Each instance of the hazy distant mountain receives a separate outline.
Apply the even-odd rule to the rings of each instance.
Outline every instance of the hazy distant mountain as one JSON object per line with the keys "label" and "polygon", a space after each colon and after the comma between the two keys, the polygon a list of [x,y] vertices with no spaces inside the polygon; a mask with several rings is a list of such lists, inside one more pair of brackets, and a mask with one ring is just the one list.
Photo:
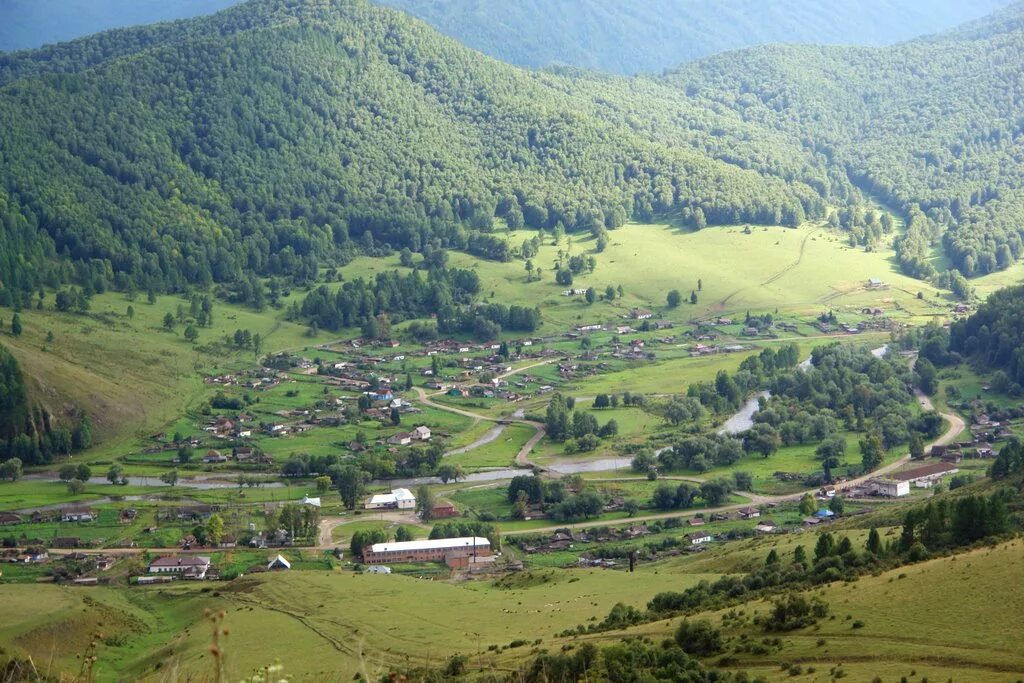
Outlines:
{"label": "hazy distant mountain", "polygon": [[[687,61],[723,51],[776,42],[824,44],[873,45],[889,44],[954,27],[1009,4],[1009,0],[478,0],[378,0],[414,14],[468,46],[510,63],[533,67],[566,64],[619,73],[658,72]],[[77,38],[103,30],[210,14],[241,0],[0,0],[0,51],[24,49]]]}
{"label": "hazy distant mountain", "polygon": [[186,18],[214,12],[239,2],[241,0],[0,0],[0,51],[20,50],[73,39],[108,29]]}
{"label": "hazy distant mountain", "polygon": [[1006,0],[486,0],[380,0],[415,14],[446,34],[482,52],[511,63],[535,68],[560,63],[617,73],[657,72],[690,60],[725,51],[769,43],[800,43],[846,45],[886,45],[947,29],[1010,4]]}

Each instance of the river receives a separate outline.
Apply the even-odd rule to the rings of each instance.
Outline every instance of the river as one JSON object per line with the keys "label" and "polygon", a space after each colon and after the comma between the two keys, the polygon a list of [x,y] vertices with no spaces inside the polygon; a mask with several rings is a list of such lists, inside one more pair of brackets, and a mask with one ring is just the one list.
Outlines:
{"label": "river", "polygon": [[754,423],[753,418],[760,408],[760,398],[768,399],[772,394],[768,391],[762,391],[748,399],[738,411],[725,421],[722,427],[717,433],[720,435],[735,435],[741,433],[750,429]]}
{"label": "river", "polygon": [[[213,490],[239,488],[238,482],[219,477],[196,477],[194,478],[179,478],[176,484],[177,488],[187,488],[201,490]],[[124,477],[128,485],[139,487],[158,487],[165,488],[169,486],[157,476],[143,476],[129,475]],[[30,480],[58,482],[56,475],[26,475],[24,479]],[[107,485],[114,486],[104,477],[95,476],[89,479],[87,483],[94,485]],[[258,488],[283,488],[286,484],[279,481],[261,482]]]}

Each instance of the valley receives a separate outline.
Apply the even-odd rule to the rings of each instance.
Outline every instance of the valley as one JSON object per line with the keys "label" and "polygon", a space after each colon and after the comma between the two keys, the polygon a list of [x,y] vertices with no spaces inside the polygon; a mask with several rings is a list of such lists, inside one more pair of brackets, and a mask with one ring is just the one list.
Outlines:
{"label": "valley", "polygon": [[[656,11],[581,0],[569,16],[587,17],[586,40],[553,20],[533,37],[563,35],[574,66],[522,69],[527,41],[468,28],[483,16],[522,25],[516,9],[464,4],[396,9],[362,0],[249,0],[204,17],[117,30],[0,56],[0,316],[0,671],[5,681],[333,680],[504,683],[1017,680],[1024,663],[1019,651],[1024,510],[1024,290],[1019,100],[1024,2],[971,8],[972,24],[896,43],[896,27],[854,46],[772,44],[715,54],[640,76],[600,42]],[[788,25],[839,27],[840,8],[773,0],[775,8],[736,6],[763,23],[742,40],[756,45]],[[885,26],[884,14],[949,27],[967,17],[961,7],[863,2],[848,6],[861,26]],[[678,36],[697,13],[709,45],[734,21],[694,4],[662,27]],[[483,52],[509,50],[506,64],[458,42],[471,29]],[[632,60],[660,58],[655,44]]]}

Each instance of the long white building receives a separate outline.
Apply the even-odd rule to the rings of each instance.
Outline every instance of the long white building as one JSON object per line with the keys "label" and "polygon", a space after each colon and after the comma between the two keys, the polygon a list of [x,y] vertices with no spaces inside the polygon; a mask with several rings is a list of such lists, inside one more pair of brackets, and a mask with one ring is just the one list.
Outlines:
{"label": "long white building", "polygon": [[416,503],[415,497],[408,489],[402,488],[392,490],[389,494],[379,494],[375,495],[366,503],[365,508],[374,510],[381,509],[415,509]]}
{"label": "long white building", "polygon": [[476,537],[460,537],[456,538],[380,543],[375,544],[363,550],[363,563],[368,564],[383,564],[388,563],[446,561],[451,557],[485,557],[491,555],[491,546],[488,538]]}

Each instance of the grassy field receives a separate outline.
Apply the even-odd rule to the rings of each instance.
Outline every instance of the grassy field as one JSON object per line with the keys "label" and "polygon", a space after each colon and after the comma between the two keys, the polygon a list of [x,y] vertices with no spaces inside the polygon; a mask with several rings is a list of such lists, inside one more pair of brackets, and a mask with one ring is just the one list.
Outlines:
{"label": "grassy field", "polygon": [[533,427],[522,425],[508,425],[495,440],[463,453],[446,457],[445,462],[462,466],[466,471],[490,467],[501,467],[510,466],[514,464],[516,454],[536,432]]}
{"label": "grassy field", "polygon": [[[139,437],[167,428],[205,393],[201,374],[219,372],[253,363],[252,353],[235,353],[217,342],[242,327],[263,335],[266,350],[304,346],[308,342],[302,335],[305,328],[282,321],[279,313],[271,310],[260,313],[218,302],[214,306],[213,326],[201,329],[198,343],[188,343],[181,335],[184,325],[178,324],[172,332],[162,328],[163,317],[181,305],[187,310],[190,302],[171,296],[159,297],[152,306],[141,299],[129,302],[122,294],[108,293],[94,296],[89,314],[61,313],[50,308],[21,311],[24,331],[21,337],[5,337],[4,342],[16,356],[25,375],[31,379],[34,393],[59,418],[69,409],[87,410],[93,421],[98,444],[89,455],[119,455]],[[125,314],[129,305],[135,310],[131,319]]]}
{"label": "grassy field", "polygon": [[[1024,592],[1019,581],[1019,567],[1024,558],[1024,542],[1017,540],[992,548],[985,548],[954,557],[938,559],[860,579],[852,583],[834,583],[814,592],[831,605],[832,616],[813,627],[782,635],[783,647],[778,653],[764,656],[738,654],[733,667],[774,680],[793,680],[788,670],[791,664],[801,664],[805,674],[796,680],[827,681],[833,668],[840,668],[851,681],[896,680],[909,676],[915,680],[1015,681],[1024,666],[1024,654],[1019,647],[1021,631],[1014,618],[1024,606]],[[764,634],[747,620],[743,625],[722,627],[725,635],[734,638],[745,636],[759,640]],[[641,627],[630,631],[656,637],[667,635],[678,622],[669,621]],[[767,611],[771,604],[759,600],[734,608],[747,616]],[[721,624],[724,611],[693,616]],[[864,627],[852,628],[853,622],[861,622]],[[989,629],[980,625],[999,625]]]}
{"label": "grassy field", "polygon": [[[787,558],[798,544],[813,549],[816,531],[716,544],[706,552],[639,565],[637,572],[535,568],[500,581],[482,580],[456,583],[408,575],[375,576],[341,571],[311,571],[323,565],[314,558],[295,558],[307,570],[246,577],[224,585],[183,584],[125,589],[0,585],[0,600],[10,611],[0,627],[0,637],[10,650],[66,670],[87,647],[92,633],[102,631],[96,670],[100,680],[123,678],[166,680],[212,673],[205,610],[223,610],[230,633],[222,642],[229,674],[235,678],[278,660],[286,673],[299,679],[346,680],[360,672],[375,680],[391,666],[442,665],[450,655],[461,651],[484,666],[506,666],[538,646],[557,651],[563,643],[618,640],[623,631],[566,640],[557,633],[603,617],[615,601],[641,607],[659,590],[682,590],[698,581],[749,570],[762,562],[771,548]],[[1013,680],[1024,664],[1016,618],[1024,605],[1017,569],[1024,560],[1024,542],[1018,541],[913,565],[848,583],[838,582],[813,591],[829,602],[833,616],[815,626],[781,635],[782,649],[766,655],[740,654],[728,667],[775,680],[790,680],[789,666],[799,664],[805,673],[797,680],[826,681],[838,666],[850,680],[916,678],[991,681]],[[763,637],[748,617],[768,609],[768,603],[755,600],[734,609],[748,618],[723,622],[724,611],[697,615],[720,625],[727,639]],[[672,634],[677,619],[633,627],[624,633],[659,638]],[[221,564],[249,565],[264,555],[245,552],[219,557]],[[866,529],[844,528],[856,547],[864,544]],[[899,531],[882,528],[883,538]]]}

